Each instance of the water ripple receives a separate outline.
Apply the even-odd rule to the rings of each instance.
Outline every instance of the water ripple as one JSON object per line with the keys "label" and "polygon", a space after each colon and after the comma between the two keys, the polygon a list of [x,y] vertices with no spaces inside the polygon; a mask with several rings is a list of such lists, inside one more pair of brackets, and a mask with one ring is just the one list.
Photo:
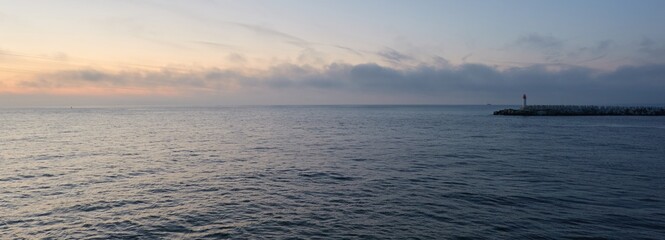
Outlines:
{"label": "water ripple", "polygon": [[282,238],[305,239],[507,239],[535,238],[660,239],[664,235],[665,202],[664,151],[665,134],[662,121],[652,118],[500,118],[478,114],[475,107],[399,107],[329,107],[154,108],[134,109],[90,109],[83,111],[48,109],[31,109],[3,112],[0,182],[0,234],[1,238],[86,239],[226,239],[267,239]]}

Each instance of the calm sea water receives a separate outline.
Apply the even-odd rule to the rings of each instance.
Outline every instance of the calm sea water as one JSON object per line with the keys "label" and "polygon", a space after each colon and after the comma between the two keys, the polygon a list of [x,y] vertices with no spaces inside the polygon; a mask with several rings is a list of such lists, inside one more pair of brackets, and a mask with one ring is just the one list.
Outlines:
{"label": "calm sea water", "polygon": [[285,238],[416,239],[495,238],[556,238],[665,239],[665,117],[512,117],[491,115],[497,106],[290,106],[283,107],[153,108],[47,109],[0,109],[0,238],[216,238],[261,239]]}

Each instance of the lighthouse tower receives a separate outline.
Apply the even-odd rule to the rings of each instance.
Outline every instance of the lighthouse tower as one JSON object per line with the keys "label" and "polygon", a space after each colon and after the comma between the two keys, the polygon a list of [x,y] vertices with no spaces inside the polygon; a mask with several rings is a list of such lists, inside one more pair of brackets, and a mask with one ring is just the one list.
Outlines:
{"label": "lighthouse tower", "polygon": [[526,108],[527,104],[527,98],[526,94],[523,94],[523,102],[522,109]]}

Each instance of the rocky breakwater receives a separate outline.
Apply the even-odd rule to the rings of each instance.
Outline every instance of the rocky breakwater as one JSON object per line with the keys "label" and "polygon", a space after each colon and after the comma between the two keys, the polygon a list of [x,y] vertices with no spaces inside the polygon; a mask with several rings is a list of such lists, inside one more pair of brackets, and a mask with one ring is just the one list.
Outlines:
{"label": "rocky breakwater", "polygon": [[565,105],[534,105],[532,106],[527,106],[520,109],[505,109],[493,112],[494,115],[506,115],[529,116],[665,116],[665,108],[661,107],[630,107],[608,106],[587,106]]}

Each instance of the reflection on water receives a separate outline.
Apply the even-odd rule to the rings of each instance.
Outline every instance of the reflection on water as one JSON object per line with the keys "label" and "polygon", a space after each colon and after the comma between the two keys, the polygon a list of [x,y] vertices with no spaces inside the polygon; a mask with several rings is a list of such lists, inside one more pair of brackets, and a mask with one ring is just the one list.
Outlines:
{"label": "reflection on water", "polygon": [[665,147],[665,121],[658,117],[549,117],[535,118],[490,116],[497,106],[427,106],[423,107],[327,106],[319,107],[138,108],[120,109],[2,109],[0,132],[0,234],[4,238],[159,238],[273,238],[277,237],[316,238],[439,238],[443,237],[538,238],[544,237],[659,238],[665,235],[665,190]]}

